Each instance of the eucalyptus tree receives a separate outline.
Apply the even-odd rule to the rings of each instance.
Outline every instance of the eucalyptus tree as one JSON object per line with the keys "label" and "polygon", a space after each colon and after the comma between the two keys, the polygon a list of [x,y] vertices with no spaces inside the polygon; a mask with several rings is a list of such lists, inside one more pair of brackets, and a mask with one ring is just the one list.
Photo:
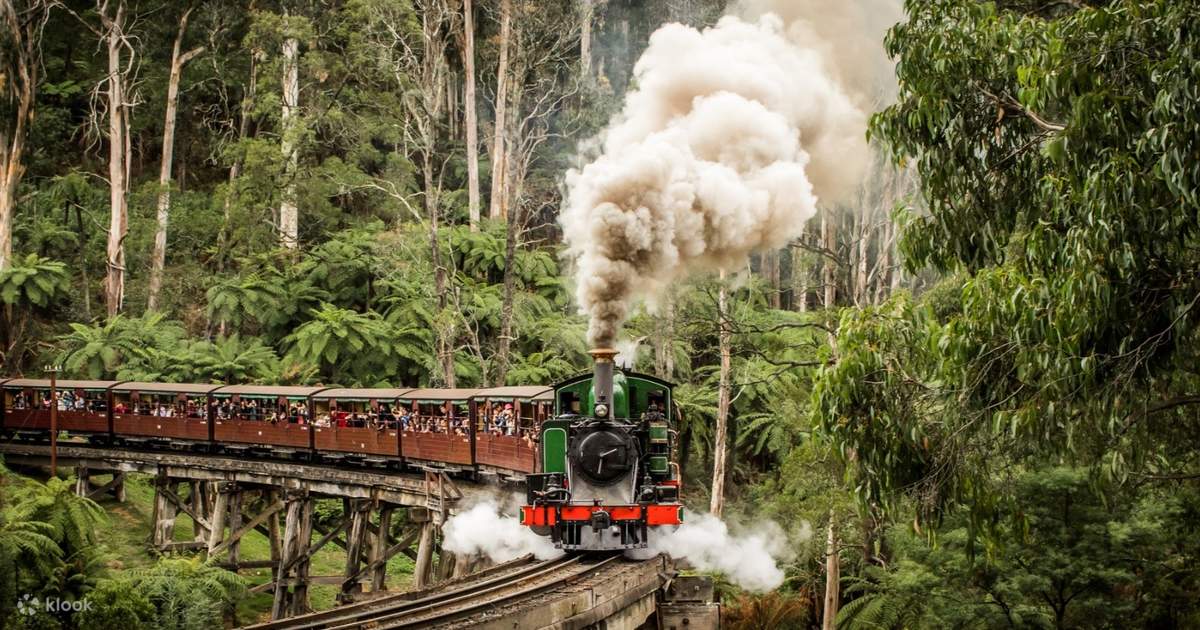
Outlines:
{"label": "eucalyptus tree", "polygon": [[157,310],[167,249],[167,234],[170,210],[170,202],[175,136],[180,84],[184,65],[205,51],[205,45],[195,46],[185,51],[182,47],[188,31],[189,18],[195,7],[186,6],[178,19],[178,28],[174,41],[170,65],[163,134],[156,218],[156,227],[148,291],[148,310]]}
{"label": "eucalyptus tree", "polygon": [[1200,387],[1195,368],[1200,297],[1200,173],[1192,165],[1200,124],[1200,106],[1192,95],[1200,77],[1200,36],[1192,26],[1200,16],[1194,2],[979,3],[963,0],[909,4],[909,20],[893,29],[886,44],[899,61],[900,94],[896,104],[875,117],[871,132],[890,146],[897,161],[915,163],[926,211],[903,214],[901,249],[912,272],[927,266],[953,277],[918,301],[905,297],[843,316],[838,335],[838,363],[817,379],[815,415],[857,474],[857,487],[864,501],[893,504],[898,491],[914,497],[922,517],[935,520],[947,505],[966,502],[977,518],[976,534],[995,532],[995,516],[1018,511],[998,471],[1045,458],[1092,463],[1108,481],[1199,479],[1195,445]]}
{"label": "eucalyptus tree", "polygon": [[41,36],[53,3],[48,0],[24,0],[0,4],[0,70],[7,79],[0,84],[0,271],[9,266],[12,253],[12,231],[16,202],[16,193],[26,169],[24,161],[29,128],[33,118],[42,63],[41,58]]}

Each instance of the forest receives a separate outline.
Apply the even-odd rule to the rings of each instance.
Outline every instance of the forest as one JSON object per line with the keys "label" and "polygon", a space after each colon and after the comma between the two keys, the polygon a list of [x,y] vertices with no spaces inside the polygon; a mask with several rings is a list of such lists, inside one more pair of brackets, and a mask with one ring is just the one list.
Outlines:
{"label": "forest", "polygon": [[[617,344],[634,369],[677,383],[679,452],[688,506],[748,529],[770,520],[786,531],[785,583],[770,593],[720,583],[729,628],[1200,628],[1200,31],[1200,4],[1170,0],[226,0],[0,0],[0,377],[41,378],[46,365],[60,365],[65,378],[410,388],[550,384],[589,368],[589,318],[581,311],[570,221],[563,217],[581,169],[603,152],[603,139],[653,83],[643,54],[664,24],[707,30],[732,19],[773,19],[809,39],[862,118],[863,167],[842,195],[820,195],[801,236],[714,272],[691,273],[656,289],[628,313]],[[130,560],[113,507],[73,496],[71,481],[0,467],[0,628],[205,628],[253,621],[258,614],[243,578],[186,555]],[[25,593],[91,602],[81,614],[16,614]],[[853,174],[846,157],[811,151],[812,178]]]}

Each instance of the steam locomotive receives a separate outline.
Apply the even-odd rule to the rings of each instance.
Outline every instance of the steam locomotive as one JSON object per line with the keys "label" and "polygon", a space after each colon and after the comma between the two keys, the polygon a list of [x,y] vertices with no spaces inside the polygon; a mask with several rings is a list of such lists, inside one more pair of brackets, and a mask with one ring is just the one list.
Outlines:
{"label": "steam locomotive", "polygon": [[540,535],[549,536],[560,549],[588,551],[626,550],[646,547],[650,527],[676,525],[682,522],[679,467],[672,459],[673,435],[668,422],[673,405],[671,384],[649,376],[614,370],[615,349],[593,349],[594,371],[559,384],[555,389],[557,416],[542,423],[539,445],[540,473],[527,475],[527,504],[521,509],[521,523]]}

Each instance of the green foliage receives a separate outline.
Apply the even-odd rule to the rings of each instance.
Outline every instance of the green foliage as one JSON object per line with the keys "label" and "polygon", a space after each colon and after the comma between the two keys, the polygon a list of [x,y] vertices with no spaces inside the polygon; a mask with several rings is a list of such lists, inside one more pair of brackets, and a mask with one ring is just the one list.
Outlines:
{"label": "green foliage", "polygon": [[104,323],[91,326],[74,323],[70,324],[71,333],[61,336],[59,342],[64,349],[57,358],[67,372],[93,379],[110,378],[126,363],[144,360],[161,362],[164,357],[156,352],[176,346],[180,341],[184,333],[177,323],[166,320],[164,315],[159,313],[148,313],[137,319],[118,315]]}
{"label": "green foliage", "polygon": [[[96,546],[95,531],[107,521],[103,511],[93,501],[74,495],[74,480],[51,479],[45,484],[30,480],[15,479],[0,468],[0,600],[0,618],[14,618],[13,608],[19,597],[26,595],[38,597],[52,596],[67,601],[83,599],[107,572],[103,550]],[[54,618],[34,615],[34,619],[23,620],[27,627],[45,627],[43,623],[57,623]]]}
{"label": "green foliage", "polygon": [[0,618],[8,618],[12,613],[14,604],[24,592],[22,588],[42,576],[49,575],[63,554],[52,537],[52,526],[34,518],[32,506],[18,504],[3,506],[0,510]]}
{"label": "green foliage", "polygon": [[208,304],[207,311],[209,318],[214,322],[239,330],[248,321],[255,320],[259,322],[277,312],[287,293],[286,287],[277,281],[277,278],[252,273],[241,277],[232,277],[216,282],[206,292]]}
{"label": "green foliage", "polygon": [[196,373],[202,380],[225,383],[259,383],[273,380],[279,372],[279,359],[273,350],[257,339],[241,339],[237,334],[227,337],[219,337],[213,342],[202,342],[192,347],[192,362]]}
{"label": "green foliage", "polygon": [[899,59],[900,94],[897,103],[875,117],[871,132],[889,145],[898,161],[915,160],[927,212],[902,211],[902,248],[909,266],[957,274],[953,286],[915,303],[902,295],[885,307],[846,314],[838,331],[839,364],[820,375],[813,411],[857,473],[855,482],[865,502],[889,502],[902,490],[916,497],[921,515],[932,518],[951,503],[969,503],[981,534],[991,532],[996,515],[1017,511],[1010,488],[996,482],[993,470],[1045,458],[1092,463],[1111,481],[1142,474],[1192,475],[1195,450],[1182,437],[1195,431],[1195,371],[1200,221],[1200,174],[1183,164],[1200,117],[1196,99],[1187,98],[1197,81],[1200,38],[1189,26],[1199,17],[1194,3],[1122,1],[1058,6],[942,0],[910,4],[909,21],[892,30],[886,45]]}
{"label": "green foliage", "polygon": [[1009,526],[1008,542],[990,547],[985,557],[971,554],[970,519],[954,517],[938,532],[938,544],[931,545],[904,526],[893,527],[888,536],[896,559],[885,568],[871,566],[858,576],[847,576],[843,581],[847,602],[838,616],[839,628],[960,627],[971,625],[983,627],[1060,628],[1187,627],[1194,624],[1200,609],[1186,597],[1180,598],[1166,582],[1181,579],[1184,590],[1196,584],[1190,571],[1186,577],[1178,571],[1198,550],[1191,542],[1178,546],[1175,527],[1185,524],[1177,510],[1193,501],[1194,490],[1177,497],[1151,496],[1135,499],[1123,494],[1111,495],[1102,503],[1080,469],[1052,468],[1025,473],[1013,482],[1024,510]]}
{"label": "green foliage", "polygon": [[69,289],[69,285],[65,265],[61,262],[53,261],[34,254],[30,254],[22,258],[15,258],[10,266],[0,270],[0,302],[7,305],[16,305],[28,307],[46,308],[65,297]]}
{"label": "green foliage", "polygon": [[[372,368],[385,365],[394,354],[393,327],[375,312],[361,314],[326,303],[312,313],[313,318],[300,327],[284,341],[290,345],[289,357],[306,364],[317,366],[333,383],[342,383],[343,378],[351,379],[344,384],[375,384],[377,377]],[[338,358],[350,356],[358,357],[344,373],[342,366],[346,364]]]}
{"label": "green foliage", "polygon": [[96,588],[89,593],[85,601],[89,603],[76,618],[79,630],[134,630],[150,626],[155,620],[156,610],[145,594],[130,581],[122,580],[103,580]]}
{"label": "green foliage", "polygon": [[576,365],[557,354],[546,352],[535,352],[528,355],[517,355],[506,376],[507,384],[554,383],[565,379],[578,371]]}
{"label": "green foliage", "polygon": [[[130,588],[148,600],[154,608],[153,626],[160,628],[177,628],[181,630],[203,630],[224,625],[223,618],[246,589],[244,580],[234,573],[206,563],[198,556],[191,558],[165,557],[149,568],[131,569],[125,579]],[[140,602],[131,602],[126,598],[126,606],[137,606],[140,610]]]}
{"label": "green foliage", "polygon": [[376,234],[383,226],[379,224],[372,224],[361,228],[336,234],[328,241],[311,250],[297,269],[298,274],[306,279],[307,283],[321,291],[329,302],[345,308],[362,308],[368,306],[374,275],[372,260]]}

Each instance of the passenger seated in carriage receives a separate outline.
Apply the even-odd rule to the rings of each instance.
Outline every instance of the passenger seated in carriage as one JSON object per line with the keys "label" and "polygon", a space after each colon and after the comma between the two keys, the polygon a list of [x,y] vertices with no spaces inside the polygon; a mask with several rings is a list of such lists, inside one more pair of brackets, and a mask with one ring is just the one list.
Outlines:
{"label": "passenger seated in carriage", "polygon": [[512,426],[514,423],[514,413],[512,403],[506,403],[502,411],[496,415],[495,423],[496,431],[503,435],[512,435]]}

